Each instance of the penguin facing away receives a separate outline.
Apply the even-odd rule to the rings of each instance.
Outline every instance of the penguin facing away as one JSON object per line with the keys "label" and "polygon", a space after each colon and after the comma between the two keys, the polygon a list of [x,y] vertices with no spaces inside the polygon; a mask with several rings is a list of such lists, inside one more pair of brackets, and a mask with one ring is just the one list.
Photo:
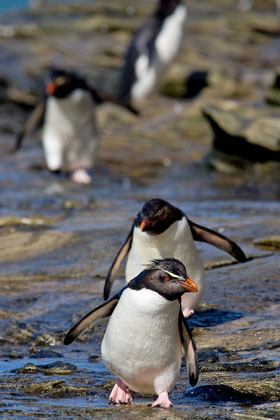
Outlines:
{"label": "penguin facing away", "polygon": [[137,112],[129,103],[110,96],[101,94],[87,83],[85,79],[73,73],[58,69],[50,71],[50,77],[46,87],[46,92],[45,97],[28,119],[24,128],[17,138],[15,149],[19,149],[22,143],[24,136],[36,126],[43,122],[43,147],[47,165],[50,171],[57,172],[71,172],[73,181],[83,183],[91,183],[91,178],[87,171],[93,167],[99,142],[98,131],[96,125],[95,112],[96,106],[104,102],[111,102],[123,106],[131,112],[137,115]]}
{"label": "penguin facing away", "polygon": [[182,296],[182,309],[183,313],[186,318],[190,317],[200,302],[203,294],[205,282],[204,266],[198,251],[196,249],[194,241],[199,241],[206,242],[224,251],[231,255],[240,262],[246,262],[246,256],[237,244],[221,234],[192,222],[180,209],[161,199],[151,199],[145,203],[142,209],[137,215],[127,238],[117,254],[111,266],[105,281],[104,290],[104,299],[106,300],[109,296],[112,285],[118,269],[123,259],[128,255],[125,272],[126,282],[140,273],[145,265],[154,259],[173,257],[179,259],[188,269],[188,273],[198,287],[198,293],[194,294],[186,294]]}
{"label": "penguin facing away", "polygon": [[186,292],[197,292],[197,285],[187,277],[185,266],[179,261],[173,258],[167,258],[163,260],[155,260],[116,295],[107,302],[92,311],[77,323],[67,334],[64,341],[66,345],[71,343],[89,327],[100,319],[111,315],[102,343],[101,350],[102,358],[106,366],[118,379],[109,397],[110,403],[117,404],[131,403],[133,399],[133,392],[155,394],[159,396],[152,406],[168,408],[172,405],[167,394],[173,389],[179,375],[183,348],[188,369],[189,381],[192,386],[196,385],[199,375],[198,362],[195,343],[186,321],[181,311],[180,298]]}
{"label": "penguin facing away", "polygon": [[158,6],[155,12],[135,34],[130,43],[125,58],[125,63],[120,75],[119,90],[119,97],[123,99],[142,99],[155,89],[168,66],[172,63],[179,51],[182,43],[184,30],[184,24],[187,14],[187,10],[184,4],[179,0],[159,0]]}

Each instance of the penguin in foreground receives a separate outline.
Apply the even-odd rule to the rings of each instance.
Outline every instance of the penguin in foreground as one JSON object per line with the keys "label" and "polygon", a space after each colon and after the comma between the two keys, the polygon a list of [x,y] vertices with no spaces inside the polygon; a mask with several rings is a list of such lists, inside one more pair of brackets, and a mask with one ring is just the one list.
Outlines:
{"label": "penguin in foreground", "polygon": [[127,404],[133,400],[133,391],[143,393],[158,395],[157,401],[153,402],[152,407],[170,408],[172,405],[167,394],[173,389],[179,375],[183,348],[188,369],[189,381],[193,387],[197,384],[199,373],[196,346],[180,307],[180,297],[187,292],[197,292],[197,286],[187,275],[185,267],[181,262],[173,258],[167,258],[163,260],[154,260],[146,268],[115,296],[105,303],[92,311],[77,323],[67,334],[64,341],[66,345],[71,343],[89,327],[100,319],[111,315],[102,343],[101,352],[103,361],[112,374],[116,375],[118,379],[109,397],[110,404]]}
{"label": "penguin in foreground", "polygon": [[246,262],[246,257],[240,247],[231,240],[221,234],[192,222],[180,209],[161,199],[151,199],[145,203],[142,209],[135,218],[128,236],[125,242],[120,249],[111,266],[105,281],[104,292],[105,301],[109,296],[112,285],[118,269],[123,259],[128,255],[125,273],[127,282],[141,272],[144,265],[148,264],[150,260],[171,256],[180,259],[188,269],[188,273],[198,287],[198,294],[186,294],[182,296],[182,309],[183,313],[186,318],[192,316],[202,297],[204,289],[205,277],[203,263],[193,241],[199,241],[206,242],[226,252],[231,255],[240,262]]}
{"label": "penguin in foreground", "polygon": [[22,143],[24,136],[43,121],[43,146],[47,165],[50,171],[72,173],[72,179],[77,182],[82,183],[91,183],[91,177],[86,170],[92,169],[96,155],[99,141],[98,132],[96,125],[95,112],[96,105],[106,102],[111,102],[124,107],[134,114],[138,113],[129,103],[110,96],[101,94],[87,83],[85,79],[73,73],[62,70],[51,70],[49,81],[46,87],[46,94],[44,99],[33,112],[27,121],[23,130],[17,138],[15,149],[19,149]]}
{"label": "penguin in foreground", "polygon": [[169,64],[174,60],[180,49],[182,43],[184,30],[184,24],[187,14],[187,10],[184,4],[179,0],[160,0],[157,8],[155,12],[135,34],[130,43],[125,58],[125,63],[120,75],[119,92],[119,97],[123,99],[142,99],[155,89]]}

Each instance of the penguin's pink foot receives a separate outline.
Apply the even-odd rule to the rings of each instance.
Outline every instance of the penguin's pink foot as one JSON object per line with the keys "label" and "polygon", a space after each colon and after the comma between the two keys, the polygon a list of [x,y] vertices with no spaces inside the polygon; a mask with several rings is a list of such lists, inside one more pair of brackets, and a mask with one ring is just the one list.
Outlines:
{"label": "penguin's pink foot", "polygon": [[183,314],[185,318],[189,318],[194,314],[194,310],[192,309],[187,308],[183,309]]}
{"label": "penguin's pink foot", "polygon": [[158,397],[157,400],[150,405],[152,407],[160,407],[165,408],[167,409],[172,407],[172,404],[170,400],[169,399],[168,394],[165,390],[164,392],[161,392]]}
{"label": "penguin's pink foot", "polygon": [[90,184],[92,181],[92,179],[90,175],[88,174],[86,170],[82,169],[77,169],[79,170],[75,170],[72,175],[71,178],[74,182],[85,184]]}
{"label": "penguin's pink foot", "polygon": [[109,404],[130,404],[133,400],[133,393],[121,380],[119,378],[114,386],[112,391],[109,397]]}

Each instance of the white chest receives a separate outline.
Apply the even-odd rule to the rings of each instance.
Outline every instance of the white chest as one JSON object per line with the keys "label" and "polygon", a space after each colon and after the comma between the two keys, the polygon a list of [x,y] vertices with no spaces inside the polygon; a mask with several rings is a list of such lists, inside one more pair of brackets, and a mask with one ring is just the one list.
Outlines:
{"label": "white chest", "polygon": [[160,384],[166,380],[170,387],[173,386],[179,372],[181,361],[181,347],[178,324],[179,305],[177,301],[170,302],[151,290],[143,289],[138,291],[127,289],[123,294],[109,321],[102,345],[102,357],[107,367],[115,374],[124,380],[131,388],[140,392],[158,392],[155,383]]}
{"label": "white chest", "polygon": [[174,222],[164,233],[157,235],[151,235],[145,232],[141,232],[141,229],[137,227],[134,228],[132,246],[128,256],[126,268],[126,282],[128,282],[142,271],[148,263],[154,259],[175,258],[179,259],[186,267],[188,276],[198,285],[199,293],[185,293],[182,298],[182,307],[195,308],[200,301],[204,290],[204,267],[200,256],[195,246],[187,219],[184,216],[180,221]]}
{"label": "white chest", "polygon": [[48,167],[52,170],[61,169],[68,170],[72,170],[80,168],[87,168],[92,166],[94,159],[98,141],[94,105],[93,101],[89,92],[79,89],[77,89],[66,98],[60,99],[53,97],[48,97],[45,121],[43,131],[43,143]]}
{"label": "white chest", "polygon": [[62,138],[64,136],[78,135],[79,137],[83,137],[86,135],[96,135],[96,127],[94,111],[94,104],[89,92],[79,89],[74,90],[68,97],[60,99],[53,97],[49,97],[47,101],[46,117],[45,119],[44,132],[51,132],[55,133]]}
{"label": "white chest", "polygon": [[160,32],[158,36],[155,41],[157,54],[159,59],[162,64],[166,65],[170,63],[176,56],[180,48],[183,37],[184,24],[187,14],[187,9],[183,4],[178,5],[173,14],[166,18],[163,24]]}

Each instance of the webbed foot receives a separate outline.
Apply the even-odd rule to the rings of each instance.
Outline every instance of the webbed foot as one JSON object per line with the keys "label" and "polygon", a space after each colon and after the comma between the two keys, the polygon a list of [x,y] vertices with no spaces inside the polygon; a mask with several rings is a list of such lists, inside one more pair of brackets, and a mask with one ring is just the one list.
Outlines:
{"label": "webbed foot", "polygon": [[185,307],[182,311],[185,318],[187,319],[191,317],[194,313],[194,310],[192,309],[186,308]]}
{"label": "webbed foot", "polygon": [[165,391],[160,393],[156,401],[155,401],[149,406],[154,407],[159,407],[167,409],[172,407],[172,404],[170,400],[169,401],[168,393]]}
{"label": "webbed foot", "polygon": [[72,173],[71,178],[74,182],[85,184],[90,184],[92,181],[92,179],[90,175],[89,175],[85,169],[80,169],[76,170]]}
{"label": "webbed foot", "polygon": [[133,392],[123,383],[121,379],[118,379],[112,390],[112,391],[109,397],[109,404],[130,404],[133,400]]}

